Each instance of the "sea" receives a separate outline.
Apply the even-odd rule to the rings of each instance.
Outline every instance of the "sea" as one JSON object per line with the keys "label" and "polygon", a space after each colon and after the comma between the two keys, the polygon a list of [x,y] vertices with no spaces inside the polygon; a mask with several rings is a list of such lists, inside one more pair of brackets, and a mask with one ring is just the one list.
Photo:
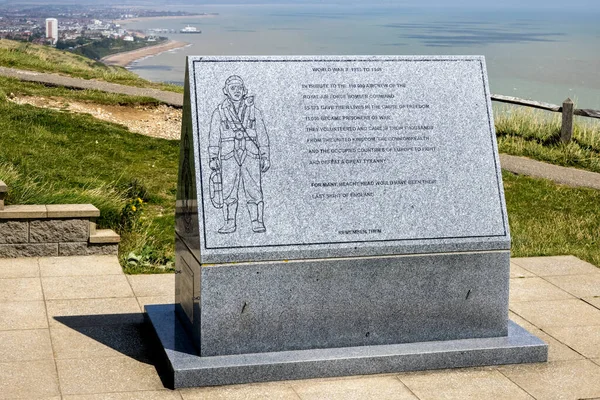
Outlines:
{"label": "sea", "polygon": [[[569,9],[437,8],[387,4],[378,5],[366,3],[362,5],[324,4],[265,5],[224,5],[180,6],[177,10],[217,14],[209,17],[184,17],[172,19],[154,19],[128,23],[123,26],[134,30],[165,29],[176,31],[162,35],[174,40],[188,42],[189,46],[139,60],[128,66],[130,70],[149,80],[183,84],[186,55],[471,55],[485,55],[491,92],[560,105],[567,97],[574,100],[578,108],[600,109],[600,11]],[[202,34],[180,34],[179,30],[189,25],[200,29]]]}

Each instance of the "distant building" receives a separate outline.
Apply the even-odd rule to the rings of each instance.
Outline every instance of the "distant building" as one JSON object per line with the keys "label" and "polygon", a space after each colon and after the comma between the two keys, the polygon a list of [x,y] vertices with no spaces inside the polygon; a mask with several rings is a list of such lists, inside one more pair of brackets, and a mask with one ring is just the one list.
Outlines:
{"label": "distant building", "polygon": [[58,39],[58,20],[54,18],[47,18],[45,22],[46,22],[46,38],[48,38],[52,40],[52,44],[56,44],[56,43]]}
{"label": "distant building", "polygon": [[134,40],[133,36],[124,36],[123,39],[124,41],[133,42]]}

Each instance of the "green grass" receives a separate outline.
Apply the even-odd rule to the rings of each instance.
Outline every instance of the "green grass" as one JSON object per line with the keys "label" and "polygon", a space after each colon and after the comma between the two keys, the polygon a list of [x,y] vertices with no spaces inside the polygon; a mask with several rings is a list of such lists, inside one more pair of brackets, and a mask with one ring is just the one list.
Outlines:
{"label": "green grass", "polygon": [[577,118],[572,141],[566,145],[560,142],[561,117],[560,113],[551,113],[524,107],[516,108],[502,108],[502,112],[495,112],[495,122],[499,151],[508,154],[527,157],[553,164],[600,172],[600,121],[587,118]]}
{"label": "green grass", "polygon": [[153,88],[183,93],[183,88],[179,86],[152,82],[143,79],[124,68],[115,66],[109,66],[91,59],[65,51],[58,50],[51,47],[2,39],[0,43],[0,66],[49,73],[57,73],[84,79],[93,79],[132,86]]}
{"label": "green grass", "polygon": [[600,267],[600,191],[583,188],[574,188],[558,185],[546,180],[536,179],[504,172],[503,178],[512,239],[512,256],[517,257],[564,255],[573,255]]}
{"label": "green grass", "polygon": [[160,101],[150,97],[132,96],[105,92],[96,90],[80,90],[61,87],[54,87],[32,82],[24,82],[14,78],[4,77],[0,76],[0,97],[10,96],[11,94],[25,96],[38,96],[81,101],[104,105],[118,105],[137,106],[141,105],[154,106],[161,104]]}
{"label": "green grass", "polygon": [[[174,254],[174,201],[176,190],[178,155],[178,142],[148,137],[132,133],[122,126],[98,120],[88,115],[79,115],[14,104],[0,100],[0,179],[9,185],[7,204],[94,203],[101,211],[100,226],[115,229],[123,236],[119,254],[123,264],[127,266],[127,257],[131,251],[142,258],[126,270],[131,273],[161,271],[157,266],[172,262]],[[144,199],[143,212],[138,212],[123,221],[123,210],[127,208],[128,202],[138,198]]]}

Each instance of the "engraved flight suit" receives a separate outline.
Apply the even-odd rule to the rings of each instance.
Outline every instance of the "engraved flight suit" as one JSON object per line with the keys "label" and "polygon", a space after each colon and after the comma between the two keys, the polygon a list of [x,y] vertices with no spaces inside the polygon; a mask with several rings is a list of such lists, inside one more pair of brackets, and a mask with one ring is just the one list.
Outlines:
{"label": "engraved flight suit", "polygon": [[236,228],[236,218],[240,181],[242,182],[252,226],[253,232],[264,232],[263,213],[264,208],[261,178],[261,174],[269,168],[269,140],[261,112],[254,106],[254,97],[244,97],[239,103],[238,110],[228,97],[216,108],[212,115],[209,137],[209,146],[208,151],[211,162],[218,160],[221,173],[223,196],[223,209],[225,224],[218,233],[233,233]]}

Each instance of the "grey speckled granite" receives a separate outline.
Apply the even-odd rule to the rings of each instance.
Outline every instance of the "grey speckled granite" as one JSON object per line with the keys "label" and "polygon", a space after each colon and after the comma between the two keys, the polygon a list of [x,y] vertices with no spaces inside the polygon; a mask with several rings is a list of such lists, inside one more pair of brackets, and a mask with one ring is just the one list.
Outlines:
{"label": "grey speckled granite", "polygon": [[211,386],[255,382],[384,373],[419,370],[519,363],[544,362],[547,358],[547,345],[510,320],[508,327],[508,336],[489,338],[368,346],[290,351],[206,357],[196,355],[194,346],[175,314],[173,305],[153,305],[145,307],[146,317],[153,328],[164,351],[166,368],[172,380],[169,384],[175,388],[199,386]]}
{"label": "grey speckled granite", "polygon": [[471,253],[370,257],[280,262],[233,264],[201,268],[198,314],[194,314],[194,320],[200,319],[200,355],[207,356],[323,348],[345,347],[502,336],[507,334],[509,283],[509,251]]}
{"label": "grey speckled granite", "polygon": [[[469,251],[505,250],[511,247],[484,58],[479,56],[371,56],[215,57],[188,57],[181,146],[176,229],[202,264],[253,261]],[[235,221],[235,232],[218,233],[225,222],[224,210],[213,207],[211,184],[216,179],[213,169],[220,171],[225,202],[234,203],[237,194],[237,208],[232,205],[227,214]],[[247,91],[238,116],[223,90],[230,77]],[[254,232],[251,225],[254,203],[263,201],[265,232]],[[235,178],[235,146],[248,151],[239,153],[244,173]],[[239,130],[239,143],[233,139],[235,124],[243,124],[246,134]]]}

